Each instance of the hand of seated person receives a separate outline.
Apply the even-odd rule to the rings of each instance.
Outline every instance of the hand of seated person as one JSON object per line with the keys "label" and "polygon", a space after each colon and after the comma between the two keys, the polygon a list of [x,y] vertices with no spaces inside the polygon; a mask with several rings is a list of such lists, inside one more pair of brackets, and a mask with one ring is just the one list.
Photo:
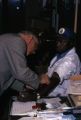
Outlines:
{"label": "hand of seated person", "polygon": [[45,84],[49,85],[50,84],[50,80],[48,76],[45,74],[41,74],[40,78],[41,76],[41,84]]}

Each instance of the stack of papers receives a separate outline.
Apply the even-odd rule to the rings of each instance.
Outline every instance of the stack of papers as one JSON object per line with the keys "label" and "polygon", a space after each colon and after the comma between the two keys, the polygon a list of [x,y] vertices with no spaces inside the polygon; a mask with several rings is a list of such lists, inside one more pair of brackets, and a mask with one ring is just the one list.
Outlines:
{"label": "stack of papers", "polygon": [[41,116],[33,117],[24,117],[18,120],[64,120],[62,118],[63,114],[62,113],[60,114],[55,114],[49,115],[47,116],[46,114],[42,116],[41,114]]}
{"label": "stack of papers", "polygon": [[81,95],[81,80],[69,80],[68,83],[68,94],[70,94]]}
{"label": "stack of papers", "polygon": [[17,120],[76,120],[76,118],[72,115],[71,114],[69,115],[56,114],[52,117],[24,117]]}
{"label": "stack of papers", "polygon": [[[64,103],[62,105],[61,100],[59,97],[55,97],[57,98],[53,98],[43,99],[44,102],[45,100],[46,106],[48,109],[51,109],[56,110],[58,108],[59,109],[66,107],[68,106]],[[56,109],[55,109],[55,108],[56,108]]]}
{"label": "stack of papers", "polygon": [[34,101],[29,102],[25,102],[13,101],[12,104],[11,108],[10,115],[15,116],[29,116],[33,117],[34,116],[48,114],[46,115],[51,114],[62,113],[63,112],[62,109],[63,108],[68,106],[64,103],[65,104],[61,104],[60,100],[61,102],[61,99],[57,97],[58,98],[53,98],[43,99],[43,102],[47,103],[46,104],[46,108],[48,109],[40,111],[39,111],[36,109],[31,109],[33,108],[31,107],[36,105],[36,102]]}
{"label": "stack of papers", "polygon": [[80,75],[80,80],[77,75],[78,80],[77,78],[76,80],[75,78],[76,78],[74,75],[71,80],[68,81],[68,91],[69,97],[68,95],[69,102],[70,102],[72,106],[81,106],[81,77]]}
{"label": "stack of papers", "polygon": [[34,101],[30,102],[21,102],[15,101],[12,103],[11,112],[10,110],[10,115],[15,116],[26,116],[24,115],[29,116],[35,116],[36,114],[36,110],[34,110],[33,111],[32,106],[36,104],[35,103]]}

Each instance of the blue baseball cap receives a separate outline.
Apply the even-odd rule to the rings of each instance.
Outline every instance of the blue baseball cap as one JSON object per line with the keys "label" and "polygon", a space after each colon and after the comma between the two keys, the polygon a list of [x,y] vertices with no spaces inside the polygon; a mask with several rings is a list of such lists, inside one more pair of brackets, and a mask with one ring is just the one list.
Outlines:
{"label": "blue baseball cap", "polygon": [[57,35],[58,38],[61,38],[65,40],[74,40],[75,38],[75,33],[68,28],[60,28]]}

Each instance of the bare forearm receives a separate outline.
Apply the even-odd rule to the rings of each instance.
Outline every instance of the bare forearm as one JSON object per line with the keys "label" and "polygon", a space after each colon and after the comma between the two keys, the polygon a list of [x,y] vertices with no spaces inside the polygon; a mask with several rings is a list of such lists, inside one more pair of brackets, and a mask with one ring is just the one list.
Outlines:
{"label": "bare forearm", "polygon": [[59,84],[60,80],[60,79],[57,73],[54,73],[52,77],[50,79],[50,84],[48,85],[44,84],[39,86],[38,91],[40,95],[40,96],[44,97],[42,96],[46,96]]}

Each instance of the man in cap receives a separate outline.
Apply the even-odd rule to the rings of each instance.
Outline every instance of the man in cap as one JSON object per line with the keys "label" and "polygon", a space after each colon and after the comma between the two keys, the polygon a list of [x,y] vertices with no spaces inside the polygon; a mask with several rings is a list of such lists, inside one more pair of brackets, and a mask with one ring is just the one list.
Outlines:
{"label": "man in cap", "polygon": [[49,96],[58,96],[58,95],[62,96],[66,96],[68,93],[67,94],[68,81],[70,78],[70,76],[78,74],[80,74],[80,60],[76,52],[75,43],[75,33],[68,28],[60,28],[57,35],[56,48],[57,53],[55,57],[51,60],[50,65],[48,68],[48,72],[46,74],[50,77],[48,78],[52,78],[53,76],[53,80],[55,80],[55,76],[57,76],[54,74],[57,74],[59,79],[59,83],[57,87],[49,93]]}
{"label": "man in cap", "polygon": [[80,74],[80,60],[76,52],[75,45],[75,36],[74,32],[73,32],[68,28],[60,28],[57,35],[56,46],[56,52],[57,52],[55,57],[52,59],[48,68],[48,72],[47,70],[46,74],[50,79],[51,81],[49,85],[44,85],[39,87],[38,92],[39,92],[41,96],[67,96],[67,89],[68,81],[72,75]]}

